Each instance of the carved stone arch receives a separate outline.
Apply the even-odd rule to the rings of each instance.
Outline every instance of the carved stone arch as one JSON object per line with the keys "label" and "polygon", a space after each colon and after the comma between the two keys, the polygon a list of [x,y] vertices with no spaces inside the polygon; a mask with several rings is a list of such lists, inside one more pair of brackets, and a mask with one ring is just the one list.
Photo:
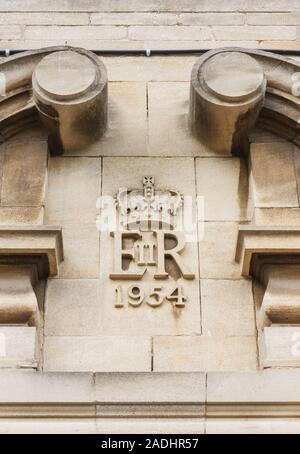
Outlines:
{"label": "carved stone arch", "polygon": [[95,54],[84,49],[65,46],[45,48],[18,54],[8,58],[0,64],[0,141],[4,141],[41,120],[49,132],[49,146],[51,154],[61,154],[66,150],[83,147],[98,139],[105,130],[107,121],[107,75],[105,66]]}
{"label": "carved stone arch", "polygon": [[239,48],[223,48],[213,50],[200,57],[193,67],[191,80],[190,115],[191,126],[193,131],[205,145],[217,152],[239,155],[246,154],[248,150],[247,134],[255,124],[284,138],[300,146],[300,100],[299,96],[300,62],[264,51]]}
{"label": "carved stone arch", "polygon": [[10,358],[6,364],[20,364],[29,367],[38,367],[44,303],[44,291],[46,278],[59,275],[59,264],[64,259],[63,250],[62,226],[43,225],[43,209],[45,202],[46,173],[48,149],[46,141],[19,141],[13,137],[26,130],[33,131],[32,127],[43,123],[48,133],[48,147],[51,154],[59,154],[78,148],[83,148],[99,138],[106,128],[107,118],[107,75],[105,66],[95,54],[83,49],[63,46],[46,48],[22,53],[4,60],[0,64],[0,143],[5,142],[0,154],[1,180],[0,233],[0,327],[5,327],[7,335],[17,338],[21,336],[27,347],[25,359]]}
{"label": "carved stone arch", "polygon": [[[253,279],[253,286],[258,336],[260,367],[299,367],[299,355],[294,355],[293,344],[300,327],[300,252],[299,153],[295,153],[295,148],[300,145],[300,62],[258,50],[248,50],[237,48],[215,49],[203,55],[197,62],[192,70],[190,112],[191,127],[201,142],[214,153],[237,155],[248,161],[249,175],[249,205],[248,224],[239,226],[236,249],[236,260],[240,265],[241,275],[247,279]],[[255,143],[249,146],[248,133],[255,126],[267,130],[284,139],[267,143]]]}

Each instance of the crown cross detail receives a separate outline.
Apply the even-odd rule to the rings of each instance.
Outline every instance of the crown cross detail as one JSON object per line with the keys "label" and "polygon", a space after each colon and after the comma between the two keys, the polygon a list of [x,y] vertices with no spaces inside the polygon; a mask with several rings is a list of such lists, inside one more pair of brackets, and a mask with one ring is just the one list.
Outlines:
{"label": "crown cross detail", "polygon": [[129,190],[126,188],[121,188],[115,198],[117,208],[119,212],[120,219],[119,219],[121,227],[131,230],[146,230],[165,229],[167,230],[174,229],[176,215],[183,203],[183,197],[178,191],[166,190],[155,190],[154,181],[154,176],[145,176],[143,179],[143,188]]}

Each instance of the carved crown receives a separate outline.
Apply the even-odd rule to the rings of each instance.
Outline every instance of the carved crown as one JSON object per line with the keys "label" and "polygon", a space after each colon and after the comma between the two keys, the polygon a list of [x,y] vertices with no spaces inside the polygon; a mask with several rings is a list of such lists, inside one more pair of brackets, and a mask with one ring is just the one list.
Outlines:
{"label": "carved crown", "polygon": [[155,190],[154,185],[154,177],[146,175],[143,179],[143,188],[129,190],[126,188],[120,188],[116,198],[116,203],[119,213],[119,220],[121,227],[131,230],[143,230],[164,229],[168,230],[174,228],[177,213],[183,202],[183,197],[179,192],[170,190]]}

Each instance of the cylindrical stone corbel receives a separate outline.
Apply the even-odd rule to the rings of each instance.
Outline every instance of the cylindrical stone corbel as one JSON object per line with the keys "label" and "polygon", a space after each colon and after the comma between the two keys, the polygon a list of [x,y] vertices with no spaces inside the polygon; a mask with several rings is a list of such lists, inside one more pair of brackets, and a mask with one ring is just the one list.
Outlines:
{"label": "cylindrical stone corbel", "polygon": [[33,97],[41,119],[45,126],[50,131],[49,144],[52,154],[60,154],[65,151],[83,148],[100,138],[106,128],[107,120],[107,74],[104,64],[91,52],[74,49],[52,53],[43,58],[35,68],[32,79]]}
{"label": "cylindrical stone corbel", "polygon": [[190,94],[190,123],[193,132],[206,147],[221,154],[242,154],[247,138],[247,133],[255,123],[263,104],[266,87],[266,79],[261,66],[255,59],[243,52],[214,50],[203,55],[197,62],[192,70]]}

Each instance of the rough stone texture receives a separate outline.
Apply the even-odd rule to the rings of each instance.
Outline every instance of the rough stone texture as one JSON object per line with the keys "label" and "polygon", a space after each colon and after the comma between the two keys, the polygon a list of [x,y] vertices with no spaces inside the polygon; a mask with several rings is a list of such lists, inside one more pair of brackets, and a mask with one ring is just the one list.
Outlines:
{"label": "rough stone texture", "polygon": [[201,229],[203,232],[203,238],[200,239],[199,244],[199,248],[200,274],[201,278],[218,279],[240,279],[240,269],[238,264],[235,260],[235,249],[238,232],[238,224],[231,222],[207,222],[201,224]]}
{"label": "rough stone texture", "polygon": [[254,214],[254,218],[255,224],[260,225],[280,225],[300,226],[300,208],[256,208]]}
{"label": "rough stone texture", "polygon": [[[51,154],[58,155],[68,151],[84,148],[88,145],[98,140],[106,129],[107,119],[107,76],[106,69],[101,60],[88,50],[65,49],[50,53],[42,57],[35,66],[32,76],[33,101],[37,109],[40,119],[50,133],[48,144]],[[47,31],[52,28],[47,26]]]}
{"label": "rough stone texture", "polygon": [[151,371],[151,344],[150,337],[122,336],[75,336],[69,337],[65,336],[53,337],[45,337],[44,364],[44,371],[78,371],[87,372],[91,371],[124,372],[128,372]]}
{"label": "rough stone texture", "polygon": [[264,328],[262,343],[263,341],[262,363],[264,367],[300,367],[300,327],[282,327],[268,327]]}
{"label": "rough stone texture", "polygon": [[174,402],[174,395],[176,395],[176,402],[180,403],[195,402],[202,404],[205,400],[205,374],[198,373],[192,374],[181,373],[177,374],[167,374],[162,373],[148,374],[138,373],[133,375],[121,373],[116,375],[108,374],[96,374],[95,385],[96,383],[96,397],[98,401],[103,403],[107,402],[111,403],[116,402],[143,402],[147,400],[148,396],[151,396],[151,402]]}
{"label": "rough stone texture", "polygon": [[151,155],[157,155],[164,156],[177,155],[181,156],[184,149],[187,156],[204,155],[210,154],[197,139],[191,134],[188,122],[189,88],[189,83],[150,82],[148,85],[148,95],[149,99],[148,103],[149,127],[149,151]]}
{"label": "rough stone texture", "polygon": [[255,335],[254,316],[254,311],[252,295],[251,282],[246,280],[237,281],[221,280],[201,279],[201,298],[202,314],[203,334],[209,336],[218,336],[222,333],[223,336],[229,336],[240,335],[248,336]]}
{"label": "rough stone texture", "polygon": [[45,215],[45,223],[66,225],[69,224],[87,224],[95,222],[97,212],[96,207],[96,201],[100,194],[101,182],[101,163],[100,159],[88,158],[62,157],[59,157],[50,159],[49,168]]}
{"label": "rough stone texture", "polygon": [[212,403],[230,403],[234,402],[247,403],[251,403],[264,402],[268,403],[277,402],[293,403],[298,401],[300,397],[299,387],[297,385],[300,375],[300,370],[267,370],[261,373],[249,372],[236,372],[224,374],[216,372],[207,374],[207,400]]}
{"label": "rough stone texture", "polygon": [[196,168],[197,172],[197,195],[204,197],[204,221],[239,221],[246,220],[247,216],[247,191],[247,172],[244,162],[238,158],[202,158],[197,160]]}
{"label": "rough stone texture", "polygon": [[29,367],[36,362],[35,350],[36,348],[36,327],[15,327],[11,326],[9,327],[0,327],[0,367],[18,366],[19,367]]}
{"label": "rough stone texture", "polygon": [[291,1],[283,0],[275,2],[267,1],[263,2],[259,1],[232,0],[227,2],[221,2],[217,0],[201,2],[193,0],[178,3],[174,0],[163,2],[156,0],[152,2],[132,0],[124,2],[106,0],[85,2],[81,0],[74,2],[70,0],[62,2],[56,1],[46,1],[41,4],[35,0],[25,1],[16,0],[12,1],[1,1],[1,16],[0,23],[4,24],[0,30],[0,37],[3,41],[3,47],[39,47],[43,44],[64,43],[75,45],[84,42],[84,47],[115,48],[127,48],[168,47],[172,39],[172,47],[198,48],[222,46],[227,42],[245,42],[245,47],[271,47],[273,42],[275,47],[291,48],[297,41],[297,27],[300,9],[297,0]]}
{"label": "rough stone texture", "polygon": [[276,420],[271,421],[267,421],[256,419],[250,418],[252,419],[243,419],[236,421],[219,420],[211,421],[207,421],[205,433],[208,434],[300,434],[300,423],[296,420],[288,420],[288,419],[276,421]]}
{"label": "rough stone texture", "polygon": [[256,340],[254,336],[247,336],[227,337],[219,335],[217,336],[210,336],[204,335],[202,336],[160,336],[154,337],[153,349],[154,355],[154,371],[160,371],[164,372],[171,371],[175,372],[184,371],[211,371],[218,370],[222,371],[243,370],[254,370],[257,368],[256,349]]}
{"label": "rough stone texture", "polygon": [[118,82],[114,83],[110,83],[109,91],[108,110],[108,127],[101,140],[87,148],[72,152],[72,155],[105,156],[113,156],[117,155],[124,156],[143,156],[147,155],[147,88],[145,83],[141,82]]}
{"label": "rough stone texture", "polygon": [[34,225],[42,225],[43,223],[44,211],[44,207],[21,207],[0,207],[0,225],[27,225],[29,224]]}
{"label": "rough stone texture", "polygon": [[[255,207],[299,207],[298,200],[297,188],[294,165],[294,145],[283,143],[270,143],[266,144],[252,144],[251,149],[251,176],[253,184],[254,198]],[[272,162],[272,167],[267,165],[268,162]]]}
{"label": "rough stone texture", "polygon": [[68,224],[63,227],[62,232],[64,243],[64,261],[61,263],[59,276],[60,278],[95,279],[99,278],[99,234],[95,223],[87,224]]}
{"label": "rough stone texture", "polygon": [[19,144],[13,143],[6,145],[5,150],[3,168],[3,177],[1,197],[1,202],[2,206],[29,206],[34,207],[44,205],[47,165],[47,144],[44,142],[31,142]]}
{"label": "rough stone texture", "polygon": [[[239,265],[234,259],[238,223],[251,220],[258,225],[300,225],[299,203],[300,163],[298,150],[271,133],[252,131],[252,173],[248,195],[247,164],[238,158],[220,157],[191,136],[188,127],[189,84],[191,71],[198,55],[127,57],[104,56],[109,78],[109,127],[101,141],[89,147],[71,152],[63,158],[50,157],[48,161],[48,185],[45,135],[34,134],[29,127],[25,134],[16,136],[13,142],[0,151],[1,224],[57,224],[62,226],[65,258],[57,278],[47,281],[45,304],[45,370],[71,370],[71,374],[0,371],[0,432],[115,433],[200,433],[239,432],[243,433],[298,432],[299,372],[291,369],[256,372],[258,360],[251,281],[241,277]],[[65,43],[92,49],[134,49],[211,48],[236,45],[245,47],[299,49],[299,22],[300,6],[298,0],[251,0],[208,1],[108,0],[73,1],[1,0],[0,5],[0,47],[11,49],[35,48]],[[111,317],[111,299],[106,298],[102,280],[108,271],[111,257],[100,242],[95,223],[97,214],[96,201],[100,194],[114,194],[121,185],[139,187],[143,173],[151,173],[162,186],[205,197],[204,224],[199,223],[199,233],[204,226],[204,236],[199,246],[190,244],[188,256],[202,282],[187,283],[193,307],[185,321],[176,323],[158,308],[149,319],[135,311],[134,318],[120,315],[117,321]],[[265,328],[270,366],[283,367],[291,359],[286,335],[298,327]],[[150,374],[78,374],[73,371],[151,371]],[[230,374],[193,374],[182,371],[238,371]],[[248,198],[257,202],[253,219],[248,214]],[[290,250],[297,244],[288,232]],[[101,156],[104,162],[102,179]],[[157,371],[177,371],[170,374]]]}
{"label": "rough stone texture", "polygon": [[96,335],[99,322],[101,304],[99,284],[96,279],[53,279],[48,281],[45,305],[46,310],[45,321],[45,334],[48,336],[79,336]]}

